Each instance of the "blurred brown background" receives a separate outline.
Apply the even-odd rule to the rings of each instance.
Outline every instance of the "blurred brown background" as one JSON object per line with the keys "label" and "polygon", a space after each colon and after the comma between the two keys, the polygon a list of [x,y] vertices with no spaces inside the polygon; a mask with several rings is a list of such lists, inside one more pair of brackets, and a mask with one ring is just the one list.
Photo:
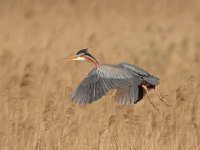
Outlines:
{"label": "blurred brown background", "polygon": [[[0,120],[0,150],[21,150],[25,149],[48,150],[74,150],[105,149],[122,150],[148,149],[153,150],[200,149],[200,102],[200,65],[200,2],[184,0],[173,1],[147,0],[106,1],[90,0],[57,0],[40,0],[28,1],[0,0]],[[135,106],[125,106],[117,104],[110,93],[100,100],[89,105],[81,106],[71,103],[69,97],[72,91],[87,74],[93,65],[86,63],[64,62],[63,58],[75,54],[78,50],[87,47],[94,47],[89,51],[102,63],[109,63],[114,64],[124,61],[140,66],[162,79],[158,89],[163,95],[168,94],[167,100],[173,107],[167,108],[151,91],[151,98],[163,114],[157,113],[149,103],[146,97]]]}

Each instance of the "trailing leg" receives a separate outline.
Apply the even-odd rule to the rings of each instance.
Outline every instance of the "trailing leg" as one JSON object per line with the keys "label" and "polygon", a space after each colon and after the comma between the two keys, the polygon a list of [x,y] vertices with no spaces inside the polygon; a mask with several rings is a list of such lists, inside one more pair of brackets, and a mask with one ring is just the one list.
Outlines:
{"label": "trailing leg", "polygon": [[154,88],[154,90],[159,99],[160,100],[164,102],[166,106],[167,105],[169,107],[171,107],[171,105],[167,103],[164,99],[166,96],[162,97],[164,96],[161,96],[159,92]]}
{"label": "trailing leg", "polygon": [[144,85],[141,86],[143,87],[147,94],[148,99],[151,104],[154,108],[154,109],[160,113],[160,111],[156,106],[150,99],[149,92],[148,93],[148,88]]}

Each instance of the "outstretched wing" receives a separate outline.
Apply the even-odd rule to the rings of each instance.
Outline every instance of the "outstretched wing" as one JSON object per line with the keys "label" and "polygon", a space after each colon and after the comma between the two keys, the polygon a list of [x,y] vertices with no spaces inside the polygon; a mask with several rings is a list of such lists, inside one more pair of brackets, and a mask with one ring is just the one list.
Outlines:
{"label": "outstretched wing", "polygon": [[117,89],[115,96],[115,101],[116,101],[121,104],[131,104],[135,103],[134,104],[141,100],[142,99],[144,94],[142,86],[133,86],[129,88],[119,89]]}
{"label": "outstretched wing", "polygon": [[96,68],[91,71],[88,75],[80,84],[74,92],[71,98],[73,102],[74,101],[78,103],[83,104],[91,103],[94,101],[99,99],[111,90],[114,89],[135,87],[139,86],[142,82],[139,78],[136,77],[124,68],[112,65],[103,65],[96,69]]}
{"label": "outstretched wing", "polygon": [[133,72],[137,74],[138,75],[147,82],[153,85],[158,85],[159,83],[159,78],[152,75],[138,66],[130,64],[123,62],[117,65],[120,66],[130,71],[131,72]]}

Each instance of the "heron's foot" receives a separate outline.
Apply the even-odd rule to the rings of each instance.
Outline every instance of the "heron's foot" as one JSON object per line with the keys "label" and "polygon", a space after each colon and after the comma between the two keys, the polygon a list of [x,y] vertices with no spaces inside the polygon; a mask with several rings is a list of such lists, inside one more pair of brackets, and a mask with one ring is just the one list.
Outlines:
{"label": "heron's foot", "polygon": [[171,107],[171,105],[164,100],[167,96],[168,98],[168,95],[163,95],[165,96],[160,96],[159,99],[164,102],[166,106]]}
{"label": "heron's foot", "polygon": [[161,96],[161,95],[154,87],[154,90],[160,100],[164,102],[166,106],[171,107],[171,105],[169,104],[164,100],[168,95]]}
{"label": "heron's foot", "polygon": [[161,114],[160,109],[153,104],[154,105],[152,105],[157,112]]}

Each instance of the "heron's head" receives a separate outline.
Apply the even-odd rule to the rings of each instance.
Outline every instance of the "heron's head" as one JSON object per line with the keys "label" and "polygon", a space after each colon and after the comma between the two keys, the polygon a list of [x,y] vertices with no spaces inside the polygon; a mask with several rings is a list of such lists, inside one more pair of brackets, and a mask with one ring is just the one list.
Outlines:
{"label": "heron's head", "polygon": [[86,61],[94,63],[97,67],[99,63],[98,62],[95,58],[96,57],[94,57],[89,53],[88,52],[88,48],[84,49],[82,49],[77,52],[76,55],[68,59],[70,61]]}

